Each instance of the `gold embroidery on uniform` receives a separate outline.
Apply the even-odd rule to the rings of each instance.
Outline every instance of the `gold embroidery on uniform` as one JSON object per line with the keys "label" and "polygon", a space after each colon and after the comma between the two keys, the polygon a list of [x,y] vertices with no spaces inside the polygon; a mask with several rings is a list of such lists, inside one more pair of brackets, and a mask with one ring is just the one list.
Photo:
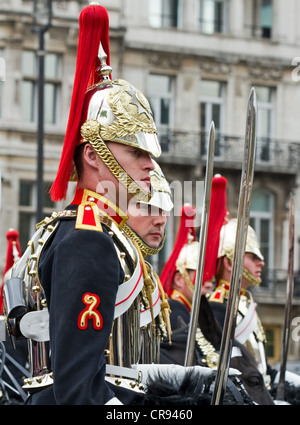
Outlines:
{"label": "gold embroidery on uniform", "polygon": [[83,295],[82,299],[83,303],[87,306],[80,314],[78,318],[78,325],[79,329],[83,330],[87,328],[89,319],[92,319],[94,329],[99,330],[102,328],[103,324],[103,320],[101,315],[99,311],[96,310],[100,302],[100,298],[97,295],[89,293],[87,293]]}
{"label": "gold embroidery on uniform", "polygon": [[[77,215],[75,226],[76,229],[82,229],[93,230],[102,232],[102,225],[101,225],[99,213],[98,208],[94,202],[83,202],[78,206]],[[84,214],[87,209],[92,210],[95,222],[95,224],[87,224],[83,223],[84,219]]]}

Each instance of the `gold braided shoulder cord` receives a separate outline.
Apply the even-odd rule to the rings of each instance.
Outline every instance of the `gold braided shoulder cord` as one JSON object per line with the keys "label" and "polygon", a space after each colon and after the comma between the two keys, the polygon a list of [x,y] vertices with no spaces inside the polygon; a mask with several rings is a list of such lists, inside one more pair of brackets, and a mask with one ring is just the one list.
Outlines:
{"label": "gold braided shoulder cord", "polygon": [[171,344],[171,338],[172,332],[170,318],[171,310],[169,305],[168,298],[165,292],[162,284],[159,277],[155,271],[153,271],[154,276],[157,282],[160,293],[161,301],[162,301],[161,308],[162,315],[163,321],[166,327],[169,338],[169,344]]}
{"label": "gold braided shoulder cord", "polygon": [[148,303],[149,303],[152,321],[152,323],[154,323],[153,302],[152,297],[152,293],[155,287],[153,282],[148,272],[146,264],[142,253],[137,243],[133,240],[132,242],[136,249],[138,253],[142,268],[143,272],[144,280],[144,286],[147,298]]}
{"label": "gold braided shoulder cord", "polygon": [[[146,255],[154,255],[158,253],[162,249],[165,240],[166,234],[164,236],[163,240],[158,248],[153,248],[148,245],[125,223],[122,225],[122,229],[132,241],[140,250],[143,256],[143,260]],[[165,293],[159,277],[154,270],[151,270],[158,285],[159,290],[162,303],[161,305],[162,319],[167,330],[169,337],[169,342],[171,345],[171,335],[172,333],[170,321],[170,307],[168,301],[167,295]],[[147,269],[148,277],[150,272]],[[146,268],[148,268],[146,263],[144,261]]]}
{"label": "gold braided shoulder cord", "polygon": [[151,194],[143,190],[128,174],[121,166],[118,162],[114,157],[103,140],[100,135],[100,124],[95,120],[88,120],[81,126],[81,134],[83,138],[83,143],[87,142],[91,144],[99,156],[119,182],[123,184],[127,189],[127,190],[141,201],[148,202],[151,198]]}

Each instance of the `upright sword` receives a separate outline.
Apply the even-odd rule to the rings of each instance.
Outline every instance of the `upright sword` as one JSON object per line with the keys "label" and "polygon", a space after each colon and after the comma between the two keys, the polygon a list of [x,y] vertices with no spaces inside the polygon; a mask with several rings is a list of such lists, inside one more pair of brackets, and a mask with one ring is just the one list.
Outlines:
{"label": "upright sword", "polygon": [[253,181],[256,144],[256,113],[257,115],[256,94],[253,87],[250,92],[247,109],[246,126],[244,153],[244,160],[242,166],[242,170],[239,199],[237,221],[237,227],[234,252],[233,256],[230,286],[226,310],[223,330],[220,351],[220,356],[213,393],[212,395],[211,404],[216,405],[222,404],[226,388],[229,370],[230,361],[236,324],[236,320],[239,302],[244,258],[249,221],[250,203]]}
{"label": "upright sword", "polygon": [[292,194],[290,194],[289,205],[289,240],[288,263],[287,290],[286,289],[287,299],[285,309],[285,316],[283,332],[283,337],[281,349],[281,365],[280,369],[279,382],[277,388],[277,400],[284,400],[285,388],[285,375],[287,360],[289,343],[290,331],[291,314],[293,294],[294,284],[294,198]]}
{"label": "upright sword", "polygon": [[201,294],[201,289],[203,277],[205,260],[205,254],[207,238],[209,214],[213,173],[213,172],[215,141],[215,127],[213,121],[209,128],[208,147],[206,166],[205,184],[201,222],[201,226],[199,240],[199,246],[197,266],[196,273],[194,291],[190,319],[184,365],[185,367],[192,366],[194,353],[196,332],[198,324],[198,320],[200,308]]}

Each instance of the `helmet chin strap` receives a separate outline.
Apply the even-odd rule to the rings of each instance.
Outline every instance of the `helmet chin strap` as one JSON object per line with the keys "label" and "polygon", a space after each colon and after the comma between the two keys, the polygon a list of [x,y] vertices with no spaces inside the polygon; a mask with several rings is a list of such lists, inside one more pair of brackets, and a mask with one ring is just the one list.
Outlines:
{"label": "helmet chin strap", "polygon": [[243,268],[243,277],[244,277],[250,282],[252,286],[259,286],[261,282],[261,279],[258,279],[253,276],[246,268]]}
{"label": "helmet chin strap", "polygon": [[[249,271],[249,270],[244,267],[243,268],[243,272],[242,274],[244,278],[248,280],[251,284],[253,286],[259,286],[261,282],[261,279],[258,279],[253,276]],[[233,255],[230,255],[226,254],[226,256],[231,262],[232,264]]]}
{"label": "helmet chin strap", "polygon": [[187,270],[185,269],[180,271],[178,270],[179,272],[185,280],[186,283],[189,289],[193,294],[194,290],[194,285]]}
{"label": "helmet chin strap", "polygon": [[124,223],[122,227],[122,229],[131,239],[135,241],[140,248],[144,256],[151,255],[155,255],[163,248],[166,236],[166,232],[164,232],[164,235],[162,240],[160,244],[157,248],[154,248],[147,244],[128,224]]}

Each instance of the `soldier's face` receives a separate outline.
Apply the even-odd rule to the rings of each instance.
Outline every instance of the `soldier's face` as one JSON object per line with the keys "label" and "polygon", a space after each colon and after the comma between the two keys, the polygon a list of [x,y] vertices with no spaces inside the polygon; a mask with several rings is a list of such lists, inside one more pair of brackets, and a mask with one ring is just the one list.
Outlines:
{"label": "soldier's face", "polygon": [[[264,261],[254,254],[249,252],[245,252],[244,263],[244,268],[246,268],[250,273],[253,276],[257,279],[261,279],[262,268],[263,268],[265,264]],[[245,288],[245,285],[250,286],[248,281],[248,285],[247,284],[246,280],[243,276],[243,284]]]}
{"label": "soldier's face", "polygon": [[154,165],[149,154],[142,150],[134,147],[112,142],[108,142],[107,145],[116,159],[129,176],[141,187],[148,192],[150,192],[150,171],[154,170]]}
{"label": "soldier's face", "polygon": [[166,221],[166,217],[162,210],[158,208],[145,204],[139,203],[130,203],[127,212],[128,217],[127,223],[138,235],[145,243],[153,248],[158,248],[161,243],[164,236],[165,227]]}

